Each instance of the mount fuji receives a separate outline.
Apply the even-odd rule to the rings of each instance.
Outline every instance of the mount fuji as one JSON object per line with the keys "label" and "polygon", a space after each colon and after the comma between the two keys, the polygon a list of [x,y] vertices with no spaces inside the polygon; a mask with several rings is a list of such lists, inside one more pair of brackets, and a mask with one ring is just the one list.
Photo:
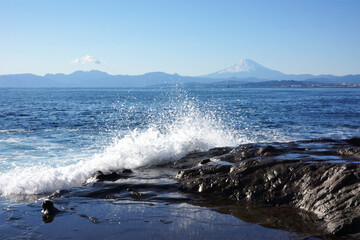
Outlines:
{"label": "mount fuji", "polygon": [[[264,80],[303,80],[313,78],[316,76],[309,74],[302,74],[298,75],[290,74],[285,74],[279,71],[273,70],[265,67],[252,60],[248,59],[243,59],[235,64],[229,67],[213,73],[209,74],[203,77],[216,78],[237,78],[241,79],[246,78],[256,78]],[[321,77],[331,77],[331,75],[321,75]]]}

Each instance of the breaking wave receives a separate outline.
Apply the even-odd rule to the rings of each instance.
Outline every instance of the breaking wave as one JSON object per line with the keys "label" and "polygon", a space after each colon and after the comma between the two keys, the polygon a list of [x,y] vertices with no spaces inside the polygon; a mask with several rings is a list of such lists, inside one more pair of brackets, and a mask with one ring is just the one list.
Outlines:
{"label": "breaking wave", "polygon": [[231,129],[225,127],[221,119],[210,112],[204,112],[191,101],[185,101],[157,115],[147,127],[140,129],[136,128],[120,135],[114,138],[111,144],[105,147],[101,152],[90,157],[69,165],[56,167],[44,164],[27,167],[18,167],[0,174],[0,195],[5,196],[20,194],[31,194],[50,193],[60,189],[79,186],[92,176],[94,172],[100,170],[105,173],[114,170],[125,168],[135,168],[143,166],[160,164],[169,161],[173,161],[178,159],[193,151],[205,151],[214,147],[232,146],[239,143],[239,139],[234,134]]}

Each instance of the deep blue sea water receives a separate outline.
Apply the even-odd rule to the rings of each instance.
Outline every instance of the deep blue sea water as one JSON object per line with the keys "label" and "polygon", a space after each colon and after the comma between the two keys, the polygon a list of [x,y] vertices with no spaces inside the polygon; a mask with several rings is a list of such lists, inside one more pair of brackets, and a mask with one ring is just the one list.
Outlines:
{"label": "deep blue sea water", "polygon": [[94,171],[99,170],[105,171],[127,167],[132,168],[175,160],[192,151],[204,151],[214,147],[235,146],[240,143],[285,141],[325,138],[345,138],[360,135],[360,88],[279,88],[255,89],[0,89],[0,195],[51,193],[58,189],[79,186],[89,178]]}
{"label": "deep blue sea water", "polygon": [[[0,239],[155,239],[316,239],[317,233],[298,231],[294,228],[267,222],[272,216],[268,209],[252,210],[245,206],[229,203],[216,203],[179,192],[156,190],[152,184],[176,185],[173,169],[161,170],[149,166],[176,160],[193,151],[204,151],[216,147],[235,146],[242,143],[279,142],[325,138],[339,139],[360,136],[360,88],[271,88],[265,89],[0,89]],[[131,197],[131,190],[119,190],[118,197],[109,199],[101,195],[102,190],[117,184],[143,184],[153,191],[144,189],[144,194],[155,194],[159,200],[144,200]],[[63,211],[50,224],[43,221],[41,215],[41,199],[62,188],[63,195],[53,198],[56,206]],[[105,172],[129,167],[135,171],[130,179],[121,179],[117,182],[91,182],[93,173],[99,170]],[[247,218],[247,212],[252,216],[252,211],[266,218]],[[93,197],[83,197],[85,193]]]}

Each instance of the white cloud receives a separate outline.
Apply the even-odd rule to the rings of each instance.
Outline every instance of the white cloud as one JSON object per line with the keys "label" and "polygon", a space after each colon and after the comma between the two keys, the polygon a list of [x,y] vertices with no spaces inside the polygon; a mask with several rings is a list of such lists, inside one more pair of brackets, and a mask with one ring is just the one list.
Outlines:
{"label": "white cloud", "polygon": [[88,55],[85,56],[81,58],[74,59],[72,62],[75,63],[79,63],[83,64],[87,63],[100,64],[101,62],[97,59],[92,56]]}

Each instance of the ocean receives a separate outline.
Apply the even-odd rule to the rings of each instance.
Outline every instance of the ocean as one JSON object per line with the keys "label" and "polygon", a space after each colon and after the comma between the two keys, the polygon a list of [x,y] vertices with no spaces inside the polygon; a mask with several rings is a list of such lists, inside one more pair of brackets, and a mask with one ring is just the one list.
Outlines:
{"label": "ocean", "polygon": [[[45,88],[41,89],[2,89],[0,91],[0,221],[0,238],[50,238],[92,238],[101,237],[100,232],[107,230],[109,239],[121,236],[133,239],[139,237],[162,238],[186,236],[190,239],[206,236],[215,238],[221,232],[230,238],[241,231],[250,234],[238,239],[245,239],[249,236],[260,239],[264,236],[276,239],[286,239],[294,237],[294,233],[272,229],[252,223],[247,223],[230,215],[220,213],[208,207],[170,201],[142,201],[120,197],[109,202],[101,198],[89,198],[79,197],[78,192],[93,191],[95,185],[91,177],[97,171],[107,172],[122,169],[150,169],[154,166],[175,161],[193,152],[205,151],[218,147],[234,147],[240,144],[282,142],[327,138],[340,139],[360,136],[360,88],[267,88],[185,89],[181,88],[111,89],[76,88],[70,89]],[[57,200],[65,213],[49,224],[41,221],[41,200],[59,190],[74,193]],[[173,183],[174,179],[167,179],[172,173],[155,173],[151,177],[138,178],[139,183],[146,178],[147,184],[156,175],[156,182]],[[98,219],[94,232],[88,229],[92,219]],[[184,216],[186,212],[197,212],[191,217]],[[119,225],[120,217],[128,222]],[[132,224],[141,221],[137,228]],[[208,224],[211,220],[217,224]]]}

